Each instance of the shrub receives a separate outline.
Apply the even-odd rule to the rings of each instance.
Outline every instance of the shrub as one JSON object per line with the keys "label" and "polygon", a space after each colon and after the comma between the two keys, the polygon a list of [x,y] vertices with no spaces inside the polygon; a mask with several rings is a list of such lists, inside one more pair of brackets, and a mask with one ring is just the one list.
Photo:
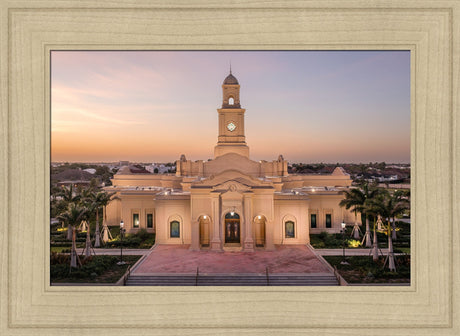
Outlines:
{"label": "shrub", "polygon": [[141,239],[141,241],[147,240],[150,236],[150,235],[147,231],[147,230],[143,228],[141,229],[134,235]]}
{"label": "shrub", "polygon": [[70,262],[70,257],[69,255],[61,254],[54,252],[52,252],[50,256],[50,265],[65,264],[67,263],[68,265]]}
{"label": "shrub", "polygon": [[322,232],[321,233],[317,235],[319,239],[322,239],[320,240],[325,241],[329,235],[329,233],[328,233],[324,231]]}
{"label": "shrub", "polygon": [[316,244],[315,247],[316,248],[325,248],[326,246],[324,242],[320,242]]}
{"label": "shrub", "polygon": [[70,256],[60,254],[52,253],[51,260],[50,275],[52,279],[68,278],[73,279],[92,278],[103,273],[118,261],[118,256],[109,256],[105,255],[101,256],[91,256],[85,259],[81,259],[82,265],[80,268],[74,268],[70,269],[69,262],[70,264]]}
{"label": "shrub", "polygon": [[362,244],[359,240],[349,239],[348,241],[347,239],[348,247],[352,248],[356,248],[362,246]]}
{"label": "shrub", "polygon": [[69,264],[59,264],[55,265],[51,265],[50,270],[50,275],[51,279],[61,278],[65,278],[69,276],[70,268]]}

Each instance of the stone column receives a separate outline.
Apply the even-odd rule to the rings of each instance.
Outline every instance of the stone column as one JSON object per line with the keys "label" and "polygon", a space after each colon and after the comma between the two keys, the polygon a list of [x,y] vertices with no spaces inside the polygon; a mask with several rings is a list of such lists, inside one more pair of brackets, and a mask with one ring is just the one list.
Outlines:
{"label": "stone column", "polygon": [[268,250],[275,250],[275,246],[273,242],[274,230],[273,226],[273,222],[269,222],[268,220],[265,220],[265,249]]}
{"label": "stone column", "polygon": [[212,210],[212,237],[210,245],[211,245],[211,250],[216,251],[222,251],[222,243],[220,233],[220,219],[219,194],[217,193],[213,194],[211,194]]}
{"label": "stone column", "polygon": [[253,227],[252,201],[252,195],[250,194],[244,194],[243,197],[244,223],[245,231],[244,246],[244,250],[249,252],[254,251]]}
{"label": "stone column", "polygon": [[200,224],[199,220],[197,221],[193,221],[192,219],[191,226],[191,244],[189,250],[196,251],[200,250],[200,244],[199,229]]}

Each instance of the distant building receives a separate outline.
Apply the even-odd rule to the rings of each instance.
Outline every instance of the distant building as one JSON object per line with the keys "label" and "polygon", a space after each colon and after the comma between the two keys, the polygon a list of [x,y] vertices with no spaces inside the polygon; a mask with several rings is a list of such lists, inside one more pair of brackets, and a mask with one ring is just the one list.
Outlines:
{"label": "distant building", "polygon": [[61,181],[57,182],[57,186],[63,187],[61,186],[69,187],[71,186],[76,187],[86,187],[90,185],[90,181],[80,180],[75,180],[71,181]]}
{"label": "distant building", "polygon": [[342,220],[350,224],[354,222],[354,214],[340,207],[339,203],[343,198],[342,190],[348,188],[352,182],[350,176],[340,167],[335,168],[332,173],[325,175],[288,175],[287,163],[281,154],[275,161],[252,161],[249,156],[249,148],[245,140],[244,117],[245,111],[240,104],[240,85],[231,72],[222,83],[223,95],[222,107],[218,109],[218,139],[214,151],[214,159],[207,161],[190,161],[183,154],[176,163],[176,174],[134,173],[127,164],[114,175],[111,186],[104,189],[116,193],[106,212],[108,225],[118,225],[122,220],[128,232],[135,232],[143,228],[156,233],[156,244],[188,244],[192,250],[207,249],[215,250],[250,251],[260,249],[273,250],[275,244],[304,244],[310,241],[310,233],[318,233],[322,231],[340,232]]}
{"label": "distant building", "polygon": [[168,167],[163,164],[157,164],[153,163],[152,165],[148,166],[145,167],[145,169],[151,173],[155,173],[162,174],[167,173],[173,168],[169,167]]}
{"label": "distant building", "polygon": [[91,174],[95,174],[96,173],[96,169],[92,168],[86,168],[88,169],[84,169],[82,170]]}

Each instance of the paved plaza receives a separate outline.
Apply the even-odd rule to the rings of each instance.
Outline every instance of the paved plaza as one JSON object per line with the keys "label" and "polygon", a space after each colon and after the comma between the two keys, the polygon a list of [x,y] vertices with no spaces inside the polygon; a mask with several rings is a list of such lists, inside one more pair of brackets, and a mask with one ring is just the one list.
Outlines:
{"label": "paved plaza", "polygon": [[158,245],[152,251],[131,273],[135,275],[148,274],[192,274],[196,273],[198,267],[200,274],[264,274],[268,266],[268,273],[292,273],[331,273],[330,269],[305,245],[290,245],[276,246],[276,251],[236,252],[190,251],[188,245]]}

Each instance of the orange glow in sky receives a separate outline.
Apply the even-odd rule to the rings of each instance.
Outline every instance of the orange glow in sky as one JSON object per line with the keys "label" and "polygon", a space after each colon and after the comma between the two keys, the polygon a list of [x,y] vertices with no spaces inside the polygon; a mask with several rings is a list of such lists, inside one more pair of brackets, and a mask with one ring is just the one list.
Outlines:
{"label": "orange glow in sky", "polygon": [[274,160],[281,154],[290,162],[381,162],[394,163],[410,161],[410,53],[406,51],[344,52],[327,51],[213,52],[141,52],[53,51],[51,59],[52,71],[51,150],[52,162],[107,162],[125,160],[133,162],[173,162],[183,154],[193,160],[213,158],[213,149],[217,142],[217,110],[222,104],[222,82],[228,73],[231,60],[233,73],[241,85],[241,106],[246,109],[245,132],[252,160]]}

